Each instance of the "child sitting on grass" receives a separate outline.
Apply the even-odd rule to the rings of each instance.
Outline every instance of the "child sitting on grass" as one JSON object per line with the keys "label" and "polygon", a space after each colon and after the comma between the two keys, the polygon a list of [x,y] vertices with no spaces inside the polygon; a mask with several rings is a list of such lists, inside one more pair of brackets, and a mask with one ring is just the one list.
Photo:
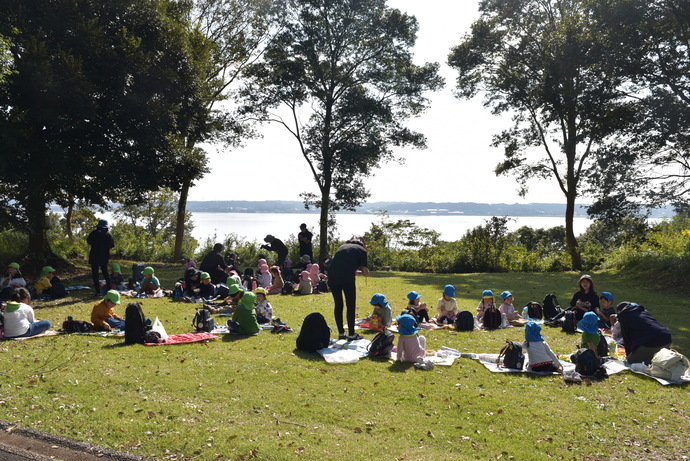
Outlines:
{"label": "child sitting on grass", "polygon": [[42,268],[39,277],[39,279],[35,286],[36,294],[41,295],[51,296],[52,287],[55,285],[60,284],[60,280],[55,274],[55,269],[50,266],[46,266]]}
{"label": "child sitting on grass", "polygon": [[144,294],[149,295],[153,297],[157,297],[162,296],[162,290],[158,278],[154,276],[154,269],[149,266],[144,268],[142,272],[143,278],[141,282],[141,287],[138,294]]}
{"label": "child sitting on grass", "polygon": [[258,324],[266,324],[271,323],[273,315],[273,310],[271,304],[267,300],[267,293],[266,289],[260,287],[253,291],[256,295],[256,299],[257,303],[255,308],[256,310],[256,316]]}
{"label": "child sitting on grass", "polygon": [[272,276],[272,282],[271,286],[267,289],[267,294],[281,294],[283,287],[285,283],[283,277],[282,277],[280,268],[277,266],[272,266],[270,269],[270,273]]}
{"label": "child sitting on grass", "polygon": [[578,323],[578,328],[582,330],[582,342],[581,347],[591,349],[599,358],[598,347],[600,340],[598,328],[598,318],[596,313],[590,311],[585,313],[582,319]]}
{"label": "child sitting on grass", "polygon": [[29,305],[31,298],[29,291],[23,287],[18,287],[12,294],[10,300],[6,305],[4,315],[4,334],[7,338],[36,336],[45,332],[51,327],[51,322],[47,320],[35,321],[33,308]]}
{"label": "child sitting on grass", "polygon": [[437,313],[435,317],[435,322],[438,324],[453,324],[459,311],[456,299],[454,298],[455,294],[455,290],[454,286],[449,284],[444,287],[442,297],[438,300],[437,309]]}
{"label": "child sitting on grass", "polygon": [[299,282],[295,289],[296,293],[301,294],[312,294],[313,288],[311,282],[311,276],[309,270],[303,270],[299,276]]}
{"label": "child sitting on grass", "polygon": [[111,275],[110,273],[111,286],[110,288],[118,291],[122,291],[126,290],[124,277],[121,271],[119,264],[113,263],[111,267]]}
{"label": "child sitting on grass", "polygon": [[398,324],[399,338],[397,348],[397,361],[416,363],[419,357],[425,358],[426,354],[426,338],[423,336],[419,336],[414,317],[408,314],[404,314],[395,318]]}
{"label": "child sitting on grass", "polygon": [[507,321],[513,325],[518,326],[524,325],[524,321],[521,315],[517,313],[514,307],[513,302],[514,298],[511,292],[505,291],[500,294],[500,296],[503,302],[499,308],[501,314]]}
{"label": "child sitting on grass", "polygon": [[375,307],[369,319],[369,322],[372,330],[381,330],[388,328],[392,325],[392,310],[384,295],[376,292],[372,297],[369,303]]}
{"label": "child sitting on grass", "polygon": [[417,291],[411,291],[407,294],[407,298],[409,302],[407,309],[414,312],[419,322],[429,322],[429,317],[427,305],[426,303],[420,301],[421,297]]}
{"label": "child sitting on grass", "polygon": [[615,324],[616,312],[613,304],[614,296],[609,292],[602,292],[600,296],[600,307],[596,307],[594,311],[599,317],[599,328],[605,328],[610,329]]}
{"label": "child sitting on grass", "polygon": [[215,295],[215,286],[211,282],[211,278],[210,274],[206,272],[202,272],[199,276],[201,282],[199,288],[198,297],[208,300],[212,299]]}
{"label": "child sitting on grass", "polygon": [[255,307],[254,303],[256,299],[256,295],[252,292],[245,292],[239,301],[237,309],[234,312],[231,320],[228,320],[227,325],[231,334],[246,335],[257,335],[260,331],[260,327],[257,321]]}
{"label": "child sitting on grass", "polygon": [[91,323],[93,324],[96,331],[110,331],[111,329],[124,330],[125,326],[125,321],[115,313],[114,309],[116,305],[120,304],[120,294],[114,290],[109,290],[101,301],[93,306],[91,317]]}
{"label": "child sitting on grass", "polygon": [[527,360],[527,369],[539,372],[551,372],[556,371],[562,374],[563,368],[558,359],[541,335],[541,326],[534,322],[528,322],[525,327],[525,341],[523,344],[523,351],[525,352]]}
{"label": "child sitting on grass", "polygon": [[269,266],[266,264],[264,264],[259,267],[259,275],[257,281],[259,287],[266,288],[271,286],[271,276],[269,272]]}

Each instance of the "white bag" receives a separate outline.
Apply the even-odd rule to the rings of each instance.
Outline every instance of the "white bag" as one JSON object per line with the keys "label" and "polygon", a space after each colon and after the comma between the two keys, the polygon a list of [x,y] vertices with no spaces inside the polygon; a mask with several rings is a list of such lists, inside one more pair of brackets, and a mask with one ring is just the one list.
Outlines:
{"label": "white bag", "polygon": [[653,356],[650,368],[651,375],[673,382],[680,382],[682,377],[687,374],[690,366],[687,358],[681,354],[675,351],[669,349],[663,348]]}
{"label": "white bag", "polygon": [[157,332],[161,335],[161,339],[166,342],[168,338],[168,335],[163,325],[157,316],[154,322],[153,321],[152,330]]}

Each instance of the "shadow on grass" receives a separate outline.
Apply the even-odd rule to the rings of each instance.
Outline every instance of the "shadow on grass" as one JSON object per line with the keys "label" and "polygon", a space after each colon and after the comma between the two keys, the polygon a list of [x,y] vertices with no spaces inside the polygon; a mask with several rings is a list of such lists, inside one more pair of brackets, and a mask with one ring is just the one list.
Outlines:
{"label": "shadow on grass", "polygon": [[414,364],[413,363],[396,361],[388,367],[389,371],[399,373],[403,373],[412,368],[414,368]]}
{"label": "shadow on grass", "polygon": [[315,362],[325,361],[321,355],[315,352],[313,353],[300,350],[296,348],[293,350],[293,354],[298,357],[302,359],[310,361]]}
{"label": "shadow on grass", "polygon": [[239,340],[243,340],[253,338],[260,335],[247,335],[229,334],[226,334],[222,335],[222,342],[234,342]]}

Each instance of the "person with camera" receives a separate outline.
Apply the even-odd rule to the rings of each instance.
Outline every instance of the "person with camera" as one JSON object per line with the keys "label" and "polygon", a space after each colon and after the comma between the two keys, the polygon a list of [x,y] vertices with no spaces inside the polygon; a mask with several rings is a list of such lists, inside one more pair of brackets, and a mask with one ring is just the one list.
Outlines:
{"label": "person with camera", "polygon": [[276,252],[278,256],[278,260],[276,265],[282,268],[284,265],[288,254],[288,250],[284,243],[279,239],[275,238],[273,235],[269,234],[263,240],[268,244],[261,245],[260,249],[261,248],[270,251]]}

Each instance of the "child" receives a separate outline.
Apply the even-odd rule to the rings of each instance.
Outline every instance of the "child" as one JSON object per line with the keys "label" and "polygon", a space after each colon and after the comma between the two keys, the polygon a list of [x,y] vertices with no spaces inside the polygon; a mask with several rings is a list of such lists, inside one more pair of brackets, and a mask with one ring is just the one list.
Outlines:
{"label": "child", "polygon": [[578,284],[579,289],[573,296],[570,303],[570,307],[575,307],[576,320],[581,320],[586,312],[593,311],[599,307],[599,298],[596,294],[593,281],[591,275],[585,274],[580,277]]}
{"label": "child", "polygon": [[404,314],[395,318],[398,324],[399,338],[397,348],[397,361],[404,362],[409,362],[416,363],[419,357],[425,358],[426,354],[425,348],[426,346],[426,338],[423,336],[419,336],[414,317],[408,314]]}
{"label": "child", "polygon": [[154,269],[149,266],[144,268],[142,272],[143,278],[141,282],[141,287],[138,294],[143,294],[150,295],[153,297],[158,297],[162,291],[158,278],[154,276]]}
{"label": "child", "polygon": [[442,298],[438,299],[437,309],[437,313],[435,317],[435,322],[438,324],[453,324],[459,311],[456,299],[454,298],[455,294],[455,290],[454,286],[449,284],[444,287]]}
{"label": "child", "polygon": [[39,295],[44,294],[50,296],[51,294],[51,289],[54,284],[60,283],[60,279],[55,275],[55,269],[50,266],[44,266],[41,271],[38,281],[35,286],[36,292]]}
{"label": "child", "polygon": [[280,269],[278,266],[272,266],[269,271],[272,276],[272,283],[268,290],[268,294],[280,294],[285,283],[282,277]]}
{"label": "child", "polygon": [[19,263],[13,262],[8,265],[5,275],[0,280],[0,299],[9,299],[14,290],[17,288],[26,286],[26,282],[19,270],[20,268]]}
{"label": "child", "polygon": [[319,293],[319,284],[321,280],[321,276],[319,266],[319,265],[315,263],[310,266],[310,280],[312,284],[313,293]]}
{"label": "child", "polygon": [[[372,324],[372,329],[384,329],[390,327],[392,324],[392,310],[384,295],[376,292],[372,297],[369,303],[375,307],[370,317],[370,324]],[[374,328],[374,324],[377,320],[373,318],[378,316],[378,322],[380,322],[380,326],[386,328]]]}
{"label": "child", "polygon": [[121,291],[125,290],[125,283],[123,275],[120,268],[119,264],[113,263],[111,267],[111,272],[110,276],[111,284],[111,289],[118,290],[116,291]]}
{"label": "child", "polygon": [[4,333],[7,338],[36,336],[43,333],[49,329],[51,325],[49,320],[36,321],[34,317],[34,311],[29,304],[31,300],[30,292],[25,287],[19,287],[11,294],[11,299],[6,305],[4,316]]}
{"label": "child", "polygon": [[125,326],[125,321],[114,312],[114,307],[120,303],[120,294],[114,290],[109,290],[101,301],[93,306],[91,317],[91,323],[93,324],[96,331],[108,331],[112,329],[124,330]]}
{"label": "child", "polygon": [[257,281],[260,288],[265,288],[270,287],[271,283],[271,276],[269,272],[269,266],[266,264],[264,264],[259,267],[259,272],[260,274]]}
{"label": "child", "polygon": [[184,278],[184,296],[189,299],[196,297],[199,290],[200,280],[200,272],[196,268],[192,267],[188,267],[185,271]]}
{"label": "child", "polygon": [[477,309],[477,319],[481,320],[488,309],[492,309],[496,308],[494,301],[493,292],[490,290],[484,290],[482,294],[482,298],[479,303]]}
{"label": "child", "polygon": [[250,335],[257,335],[260,331],[260,327],[257,320],[254,304],[257,296],[251,292],[244,292],[233,315],[231,320],[228,320],[227,325],[231,334]]}
{"label": "child", "polygon": [[296,292],[299,294],[312,294],[313,288],[311,282],[311,275],[309,271],[305,270],[300,273],[299,279],[299,283],[296,288]]}
{"label": "child", "polygon": [[523,351],[525,351],[527,360],[527,369],[532,371],[543,372],[551,372],[556,371],[562,374],[563,368],[558,359],[541,335],[541,325],[531,321],[525,325],[525,341],[523,344]]}
{"label": "child", "polygon": [[499,309],[503,317],[505,317],[508,322],[514,325],[523,325],[524,323],[522,316],[516,312],[514,308],[513,303],[514,298],[511,292],[505,291],[500,294],[500,296],[503,301]]}
{"label": "child", "polygon": [[242,284],[246,290],[255,290],[258,286],[258,282],[254,276],[254,272],[252,268],[246,268],[242,280]]}
{"label": "child", "polygon": [[593,312],[586,312],[583,317],[578,323],[578,328],[582,330],[582,343],[581,347],[590,349],[598,356],[598,347],[600,339],[598,328],[598,316]]}
{"label": "child", "polygon": [[407,295],[409,302],[407,309],[415,312],[415,313],[419,322],[429,322],[429,317],[427,305],[426,303],[420,301],[421,296],[415,291],[410,291]]}
{"label": "child", "polygon": [[616,312],[613,304],[614,296],[609,292],[602,292],[600,296],[600,307],[595,308],[594,312],[600,317],[598,327],[601,328],[610,329],[615,324]]}
{"label": "child", "polygon": [[212,299],[215,295],[215,286],[211,282],[211,278],[210,274],[206,272],[202,272],[199,276],[201,283],[199,287],[198,297],[208,300]]}
{"label": "child", "polygon": [[257,288],[254,292],[256,295],[256,299],[257,303],[255,307],[256,311],[256,316],[258,324],[266,324],[272,321],[273,314],[273,310],[271,304],[267,300],[267,291],[263,288]]}

